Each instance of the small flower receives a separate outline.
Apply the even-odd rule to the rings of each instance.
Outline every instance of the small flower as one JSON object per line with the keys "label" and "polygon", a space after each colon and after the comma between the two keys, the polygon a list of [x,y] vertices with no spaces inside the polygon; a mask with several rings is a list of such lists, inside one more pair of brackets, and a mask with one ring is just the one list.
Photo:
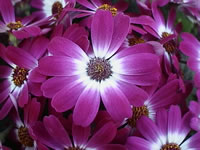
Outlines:
{"label": "small flower", "polygon": [[143,136],[145,138],[137,137],[129,137],[126,144],[128,149],[131,150],[137,150],[141,149],[150,150],[190,150],[188,149],[198,150],[200,147],[199,143],[200,137],[200,132],[197,133],[191,137],[189,139],[185,140],[190,130],[189,125],[190,114],[189,113],[185,114],[183,118],[181,118],[181,112],[178,106],[171,106],[169,110],[170,111],[164,110],[164,109],[157,112],[156,116],[156,120],[155,124],[151,119],[143,116],[139,121],[137,125],[137,127],[140,132]]}
{"label": "small flower", "polygon": [[47,45],[49,41],[44,37],[38,37],[32,41],[28,40],[24,41],[23,46],[20,48],[10,46],[6,49],[3,45],[0,45],[0,55],[2,59],[6,61],[9,66],[5,65],[0,65],[2,72],[0,76],[3,80],[1,83],[0,91],[1,103],[5,102],[0,111],[0,118],[1,118],[5,117],[13,105],[11,102],[10,98],[10,94],[12,94],[17,100],[20,107],[24,107],[24,105],[28,103],[28,93],[30,92],[35,95],[37,96],[41,96],[42,94],[40,90],[41,82],[45,80],[45,76],[42,75],[37,72],[38,61],[44,54],[46,50]]}

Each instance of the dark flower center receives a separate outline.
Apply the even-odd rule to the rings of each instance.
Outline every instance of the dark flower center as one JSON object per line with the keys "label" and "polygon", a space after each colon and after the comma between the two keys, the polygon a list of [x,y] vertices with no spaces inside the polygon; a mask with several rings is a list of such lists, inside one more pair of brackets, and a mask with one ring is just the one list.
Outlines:
{"label": "dark flower center", "polygon": [[27,80],[28,70],[27,70],[23,68],[21,68],[17,66],[13,71],[12,78],[12,80],[16,86],[20,87],[23,83],[24,85],[24,81]]}
{"label": "dark flower center", "polygon": [[20,143],[27,147],[33,147],[33,140],[30,136],[27,128],[22,126],[18,129],[18,135]]}
{"label": "dark flower center", "polygon": [[112,68],[109,61],[103,58],[95,58],[97,57],[90,59],[90,62],[88,63],[87,72],[88,76],[92,79],[101,82],[99,81],[104,80],[108,78],[112,75],[112,71],[111,68]]}
{"label": "dark flower center", "polygon": [[16,30],[24,26],[23,25],[21,22],[22,21],[18,21],[16,22],[12,22],[8,24],[7,23],[7,27],[11,29],[12,30]]}
{"label": "dark flower center", "polygon": [[132,38],[128,39],[129,45],[130,46],[132,46],[140,43],[144,43],[145,41],[141,38],[139,38],[135,37],[137,38]]}
{"label": "dark flower center", "polygon": [[181,148],[179,147],[180,146],[174,143],[169,143],[171,144],[167,144],[163,145],[161,149],[159,150],[181,150]]}
{"label": "dark flower center", "polygon": [[58,14],[58,15],[62,12],[63,8],[62,3],[61,3],[58,1],[56,1],[52,6],[52,14]]}
{"label": "dark flower center", "polygon": [[[168,53],[174,53],[176,50],[176,44],[174,40],[169,40],[171,41],[166,42],[163,46],[166,50]],[[162,35],[162,39],[166,38],[172,34],[166,33],[168,32],[163,32]]]}
{"label": "dark flower center", "polygon": [[147,116],[149,115],[149,112],[147,106],[143,105],[145,106],[137,107],[133,107],[132,110],[133,113],[131,118],[127,119],[127,123],[132,127],[134,127],[132,128],[136,127],[136,123],[138,119],[139,120],[141,117],[142,116],[144,115]]}
{"label": "dark flower center", "polygon": [[115,8],[107,4],[104,4],[99,7],[98,8],[98,9],[107,10],[111,12],[113,16],[116,16],[117,14],[117,8]]}

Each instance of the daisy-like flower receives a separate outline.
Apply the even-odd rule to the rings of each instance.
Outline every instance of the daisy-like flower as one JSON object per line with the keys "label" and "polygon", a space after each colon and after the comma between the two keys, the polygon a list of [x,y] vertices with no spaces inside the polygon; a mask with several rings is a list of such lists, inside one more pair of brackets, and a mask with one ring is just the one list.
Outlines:
{"label": "daisy-like flower", "polygon": [[179,107],[177,106],[171,106],[169,110],[170,111],[165,110],[161,110],[157,112],[156,119],[156,123],[155,123],[150,119],[146,117],[142,117],[138,122],[137,127],[140,132],[143,136],[145,138],[137,137],[129,137],[126,144],[128,149],[131,150],[199,150],[200,148],[199,139],[200,141],[200,132],[197,133],[191,137],[189,139],[185,140],[190,130],[189,125],[190,115],[189,113],[185,114],[183,118],[181,118],[181,112]]}
{"label": "daisy-like flower", "polygon": [[38,100],[35,98],[31,99],[29,100],[28,104],[24,107],[24,117],[23,122],[20,118],[20,117],[17,104],[15,98],[11,96],[12,101],[15,107],[16,111],[14,115],[14,119],[16,124],[15,132],[16,138],[22,145],[22,147],[26,150],[33,150],[40,147],[37,146],[37,141],[36,141],[34,136],[32,132],[32,126],[38,119],[40,112],[40,103],[36,101]]}
{"label": "daisy-like flower", "polygon": [[162,108],[166,108],[170,106],[171,104],[175,104],[178,96],[179,86],[179,82],[177,79],[167,83],[167,84],[157,90],[156,91],[156,88],[154,92],[149,94],[149,96],[146,92],[147,99],[145,100],[143,105],[138,107],[133,106],[132,109],[133,113],[131,118],[127,119],[126,121],[131,128],[135,128],[136,126],[137,121],[143,116],[146,116],[153,120],[155,120],[155,116],[157,111]]}
{"label": "daisy-like flower", "polygon": [[192,112],[194,116],[192,118],[190,124],[191,128],[197,131],[200,131],[200,102],[199,101],[197,102],[195,101],[191,101],[189,105],[189,109],[191,113]]}
{"label": "daisy-like flower", "polygon": [[1,82],[0,91],[0,99],[1,97],[0,103],[4,103],[0,111],[0,118],[2,118],[6,116],[13,105],[10,100],[10,96],[8,95],[12,94],[17,100],[20,107],[23,107],[28,101],[28,92],[30,92],[35,95],[38,96],[42,96],[42,94],[40,90],[41,82],[45,80],[45,76],[42,75],[37,72],[38,61],[44,54],[46,50],[48,42],[50,41],[44,37],[39,37],[30,41],[32,40],[27,40],[23,43],[22,44],[21,48],[13,47],[11,46],[6,49],[3,45],[0,45],[0,55],[2,59],[6,61],[9,65],[0,65],[0,71],[1,69],[0,78],[4,80]]}
{"label": "daisy-like flower", "polygon": [[[53,97],[51,104],[58,112],[63,112],[72,108],[75,106],[73,114],[74,122],[79,125],[86,126],[90,124],[97,114],[101,98],[107,110],[114,120],[121,121],[126,117],[131,117],[131,109],[129,100],[137,106],[145,99],[138,99],[137,96],[143,94],[143,90],[134,85],[153,85],[159,78],[159,61],[156,55],[148,53],[140,53],[141,49],[149,47],[144,44],[143,46],[132,47],[128,49],[124,49],[117,53],[117,51],[123,42],[128,32],[130,22],[129,17],[122,14],[119,14],[113,18],[112,14],[109,11],[99,10],[94,16],[91,28],[91,35],[93,47],[93,54],[87,54],[77,45],[71,41],[61,37],[55,37],[49,44],[48,49],[53,56],[46,57],[40,60],[39,65],[39,69],[40,73],[46,75],[54,77],[46,81],[42,86],[42,90],[45,95],[49,94]],[[135,97],[138,100],[134,100]],[[53,88],[48,88],[53,86]]]}
{"label": "daisy-like flower", "polygon": [[36,123],[33,127],[33,132],[34,134],[41,143],[53,149],[60,150],[89,150],[93,149],[98,150],[109,150],[114,149],[123,150],[127,149],[125,147],[119,144],[108,144],[112,141],[116,134],[117,129],[116,128],[115,124],[111,121],[104,124],[92,135],[90,127],[84,127],[78,126],[72,123],[72,138],[70,138],[70,134],[66,131],[64,126],[63,126],[59,120],[59,119],[52,115],[48,116],[44,116],[43,123],[39,122]]}
{"label": "daisy-like flower", "polygon": [[199,67],[200,63],[199,57],[200,59],[200,43],[192,34],[188,33],[183,33],[182,32],[181,37],[183,40],[180,44],[180,47],[179,47],[182,52],[187,56],[189,56],[189,59],[187,60],[187,64],[189,68],[193,70],[195,72],[195,76],[194,79],[196,87],[199,88],[200,86],[200,71]]}
{"label": "daisy-like flower", "polygon": [[152,6],[152,12],[153,18],[149,17],[151,16],[146,16],[142,15],[138,17],[133,17],[131,20],[131,22],[135,24],[139,24],[143,25],[144,29],[154,36],[161,40],[161,42],[165,48],[168,53],[172,53],[176,50],[176,46],[172,39],[175,37],[176,37],[176,31],[173,24],[176,17],[174,8],[170,9],[167,21],[167,23],[166,24],[163,16],[160,11],[157,7],[157,3],[153,1]]}
{"label": "daisy-like flower", "polygon": [[74,7],[75,3],[75,0],[32,0],[31,3],[32,6],[36,8],[40,9],[40,11],[36,13],[41,17],[48,17],[53,15],[57,15],[57,17],[59,17],[63,11],[64,8],[67,7]]}
{"label": "daisy-like flower", "polygon": [[24,19],[20,20],[16,20],[14,10],[14,8],[11,2],[11,0],[0,0],[0,12],[2,16],[4,22],[3,23],[0,19],[0,33],[8,32],[12,32],[16,37],[16,38],[20,39],[37,36],[41,34],[46,33],[50,30],[46,29],[47,30],[41,30],[39,26],[43,25],[48,24],[51,22],[50,18],[48,18],[42,19],[33,23],[30,22],[32,22],[34,18],[33,16],[25,17]]}

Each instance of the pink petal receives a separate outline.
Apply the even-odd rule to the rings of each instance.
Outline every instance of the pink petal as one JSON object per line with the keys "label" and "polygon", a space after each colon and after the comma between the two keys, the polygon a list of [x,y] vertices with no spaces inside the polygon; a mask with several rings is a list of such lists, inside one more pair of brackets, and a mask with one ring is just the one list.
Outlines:
{"label": "pink petal", "polygon": [[38,119],[40,111],[40,103],[36,101],[38,100],[35,98],[33,98],[29,103],[28,105],[30,106],[28,108],[26,104],[26,107],[25,105],[24,112],[28,114],[28,120],[27,121],[29,125],[30,123],[30,125],[36,122]]}
{"label": "pink petal", "polygon": [[91,133],[90,132],[90,126],[86,127],[77,126],[73,124],[72,131],[73,140],[75,145],[80,145],[78,146],[84,145],[86,144]]}
{"label": "pink petal", "polygon": [[[47,80],[42,84],[41,89],[43,93],[44,96],[50,98],[52,98],[54,95],[68,84],[68,82],[72,82],[72,80],[68,79],[71,77],[55,77],[51,78]],[[74,81],[74,78],[73,79]]]}
{"label": "pink petal", "polygon": [[33,133],[41,143],[46,145],[51,148],[56,149],[63,149],[63,146],[58,142],[48,133],[46,129],[48,129],[42,124],[44,123],[37,121],[39,122],[37,122],[32,126],[33,132]]}
{"label": "pink petal", "polygon": [[93,121],[97,114],[99,108],[100,102],[100,97],[98,89],[95,88],[97,87],[86,87],[79,97],[74,109],[73,115],[73,119],[75,124],[80,125],[85,127],[91,124],[92,120]]}
{"label": "pink petal", "polygon": [[36,67],[38,62],[37,61],[36,59],[27,52],[22,49],[15,47],[10,46],[10,48],[9,46],[6,52],[7,57],[14,63],[20,67],[22,67],[28,69],[32,69]]}
{"label": "pink petal", "polygon": [[76,74],[75,71],[77,71],[77,63],[76,65],[75,60],[65,56],[49,56],[42,58],[39,62],[39,70],[38,70],[41,74],[49,76],[71,76]]}
{"label": "pink petal", "polygon": [[48,116],[44,117],[43,123],[44,121],[44,127],[45,125],[46,129],[48,132],[54,139],[56,141],[61,145],[64,147],[67,146],[71,146],[71,141],[68,134],[65,130],[65,129],[58,119],[55,116],[51,115],[50,116],[46,117]]}
{"label": "pink petal", "polygon": [[101,146],[108,143],[112,141],[116,134],[117,130],[115,124],[111,122],[109,122],[107,123],[94,134],[88,142],[87,147],[94,148],[99,147],[97,146]]}
{"label": "pink petal", "polygon": [[150,101],[151,104],[153,109],[158,108],[165,107],[169,105],[174,103],[175,105],[176,101],[176,96],[178,95],[178,91],[180,87],[179,86],[179,80],[174,80],[170,82],[169,82],[165,85],[159,89],[157,91],[151,98]]}
{"label": "pink petal", "polygon": [[148,94],[142,89],[132,84],[126,83],[122,81],[119,81],[120,89],[125,95],[128,99],[130,103],[131,104],[135,106],[136,107],[142,106],[144,105],[144,101],[148,99]]}
{"label": "pink petal", "polygon": [[14,8],[11,2],[11,0],[1,0],[0,3],[0,11],[4,21],[6,24],[13,22],[15,22],[15,17]]}
{"label": "pink petal", "polygon": [[[64,83],[66,84],[64,88],[63,88],[53,96],[51,103],[52,107],[58,112],[63,112],[72,108],[76,103],[78,99],[84,88],[84,86],[76,81],[74,80],[75,81],[70,83],[68,80],[69,83]],[[73,78],[75,77],[71,78],[71,80],[76,78]]]}
{"label": "pink petal", "polygon": [[2,106],[0,110],[0,120],[1,120],[7,116],[13,106],[13,104],[11,100],[10,99],[9,97],[4,104]]}
{"label": "pink petal", "polygon": [[192,113],[197,116],[199,116],[200,114],[200,103],[198,103],[195,101],[190,101],[189,108]]}
{"label": "pink petal", "polygon": [[82,59],[83,58],[87,58],[86,54],[84,52],[78,45],[71,41],[65,38],[61,37],[57,37],[53,38],[50,42],[48,46],[48,49],[53,55],[64,56],[62,55],[74,58]]}
{"label": "pink petal", "polygon": [[28,86],[29,92],[35,96],[42,96],[41,85],[41,83],[28,82]]}
{"label": "pink petal", "polygon": [[23,87],[20,93],[18,101],[18,105],[22,108],[24,107],[24,105],[28,103],[28,88],[27,83],[24,83]]}
{"label": "pink petal", "polygon": [[157,143],[159,142],[159,130],[158,128],[153,121],[149,118],[145,116],[142,116],[138,121],[136,127],[137,125],[137,127],[141,133],[148,141],[152,143],[152,142]]}
{"label": "pink petal", "polygon": [[[128,100],[124,94],[119,88],[120,87],[113,87],[115,86],[109,83],[106,83],[106,81],[102,83],[101,84],[101,94],[102,100],[106,109],[113,119],[120,122],[121,121],[125,118],[130,118],[132,114],[132,112],[129,101]],[[109,84],[109,88],[108,86]]]}
{"label": "pink petal", "polygon": [[46,38],[41,36],[42,37],[39,37],[34,40],[30,50],[29,51],[31,55],[37,59],[39,59],[43,54],[44,56],[45,51],[47,50],[47,46],[49,42],[50,41]]}
{"label": "pink petal", "polygon": [[114,21],[112,15],[109,11],[98,10],[95,14],[92,21],[91,30],[91,35],[93,47],[94,52],[96,57],[104,57],[108,51],[112,40],[113,31],[114,27]]}
{"label": "pink petal", "polygon": [[112,40],[108,51],[106,55],[106,58],[108,58],[112,56],[119,48],[125,39],[128,33],[129,29],[130,21],[129,17],[124,15],[121,13],[119,14],[115,17],[114,18],[114,26]]}
{"label": "pink petal", "polygon": [[150,146],[151,148],[151,143],[149,141],[142,139],[144,138],[134,137],[129,137],[127,141],[126,146],[129,150],[141,150],[139,149],[144,150],[149,150]]}
{"label": "pink petal", "polygon": [[[178,132],[181,126],[181,112],[179,107],[178,106],[174,106],[172,105],[169,110],[168,115],[168,136],[171,137],[175,135],[174,134]],[[173,141],[168,141],[171,142],[175,142]],[[176,140],[179,141],[179,139]],[[176,143],[179,144],[181,143]],[[168,138],[170,139],[172,138]]]}
{"label": "pink petal", "polygon": [[0,71],[1,69],[0,74],[0,78],[7,78],[11,75],[12,71],[12,68],[11,68],[7,66],[0,65]]}
{"label": "pink petal", "polygon": [[29,73],[28,77],[29,81],[39,83],[41,83],[46,80],[46,76],[45,76],[41,74],[40,74],[38,70],[40,69],[36,68],[34,69]]}

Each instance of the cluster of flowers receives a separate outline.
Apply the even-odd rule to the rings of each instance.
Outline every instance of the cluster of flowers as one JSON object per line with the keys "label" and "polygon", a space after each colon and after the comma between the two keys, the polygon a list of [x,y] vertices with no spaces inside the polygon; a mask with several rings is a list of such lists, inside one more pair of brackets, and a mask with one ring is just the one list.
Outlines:
{"label": "cluster of flowers", "polygon": [[[0,72],[0,120],[13,119],[6,128],[10,132],[0,143],[0,149],[5,150],[13,149],[42,150],[54,149],[59,150],[200,150],[200,42],[191,33],[182,33],[180,21],[175,27],[176,11],[181,11],[192,18],[194,24],[198,24],[200,20],[200,0],[136,0],[137,13],[130,12],[129,7],[134,1],[119,0],[114,4],[109,0],[0,0],[0,55],[1,59]],[[187,66],[195,72],[194,80],[190,81],[185,80],[183,72],[180,65],[184,53],[188,57]],[[20,5],[26,6],[32,11],[29,15],[23,16],[24,12],[17,11]],[[194,87],[196,91],[196,100],[185,101]],[[160,9],[164,7],[170,8],[166,18]]]}

